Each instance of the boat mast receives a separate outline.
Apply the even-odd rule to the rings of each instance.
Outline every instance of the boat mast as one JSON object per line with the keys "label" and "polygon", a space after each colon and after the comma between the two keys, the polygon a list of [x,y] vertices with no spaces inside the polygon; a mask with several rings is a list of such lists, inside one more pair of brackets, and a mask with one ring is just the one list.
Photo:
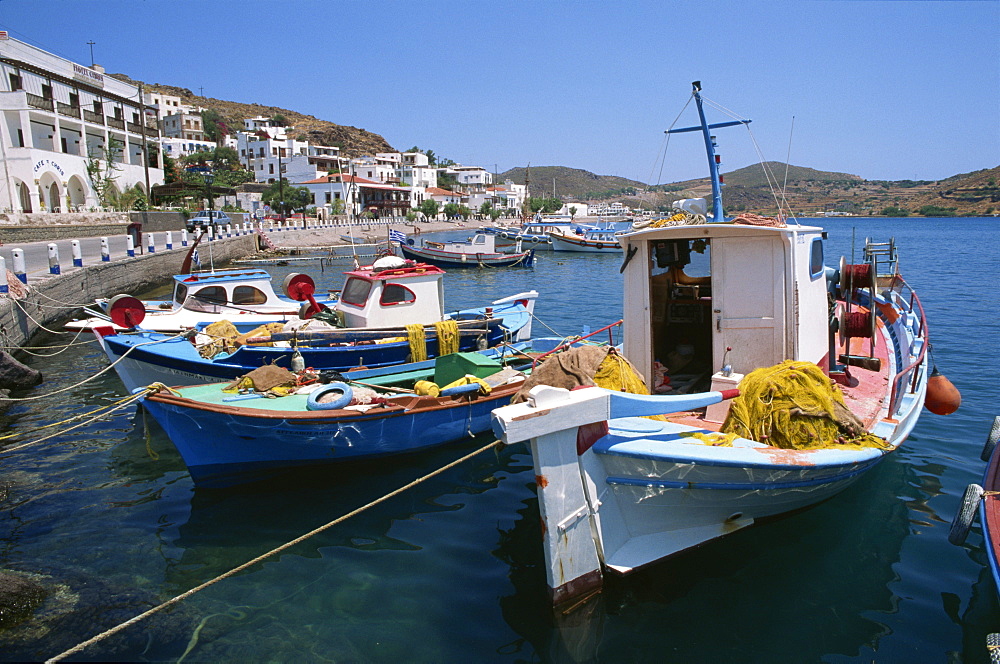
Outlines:
{"label": "boat mast", "polygon": [[714,221],[719,222],[724,221],[724,217],[721,190],[722,184],[719,172],[719,161],[715,153],[715,143],[705,116],[700,92],[701,88],[700,81],[692,82],[693,90],[693,95],[695,99],[700,120],[709,163],[713,202],[713,213]]}
{"label": "boat mast", "polygon": [[666,130],[667,134],[681,133],[695,131],[702,131],[708,157],[712,190],[713,222],[724,222],[724,217],[721,192],[722,184],[722,179],[719,173],[719,166],[720,160],[716,154],[714,138],[711,134],[712,129],[750,123],[752,120],[739,120],[708,125],[704,112],[700,93],[701,89],[701,81],[694,81],[692,85],[700,120],[700,126]]}

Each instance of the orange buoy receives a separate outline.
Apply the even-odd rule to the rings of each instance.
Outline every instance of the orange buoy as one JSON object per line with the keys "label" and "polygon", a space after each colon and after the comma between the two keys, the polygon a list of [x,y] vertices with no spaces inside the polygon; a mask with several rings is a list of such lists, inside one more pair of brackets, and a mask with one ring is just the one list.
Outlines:
{"label": "orange buoy", "polygon": [[924,405],[933,413],[940,415],[948,415],[954,413],[959,407],[961,403],[961,395],[958,389],[934,366],[928,382]]}

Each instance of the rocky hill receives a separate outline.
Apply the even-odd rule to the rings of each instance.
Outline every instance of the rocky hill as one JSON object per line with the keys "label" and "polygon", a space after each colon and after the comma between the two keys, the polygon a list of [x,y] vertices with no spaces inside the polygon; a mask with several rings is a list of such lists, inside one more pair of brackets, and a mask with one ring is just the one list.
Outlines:
{"label": "rocky hill", "polygon": [[[257,116],[270,117],[281,115],[294,127],[293,136],[305,136],[312,144],[340,147],[344,156],[352,157],[395,151],[382,136],[357,127],[340,125],[279,107],[235,102],[200,96],[185,88],[162,84],[143,83],[146,90],[180,97],[184,103],[214,110],[222,116],[232,131],[242,129],[244,119]],[[116,78],[137,85],[139,81],[134,80],[123,74],[110,74]]]}
{"label": "rocky hill", "polygon": [[528,169],[517,167],[499,174],[496,179],[501,183],[509,179],[516,184],[523,184],[527,174],[531,195],[539,197],[552,197],[554,189],[556,197],[568,200],[582,200],[614,192],[624,193],[628,191],[647,187],[643,183],[618,176],[598,175],[585,170],[559,166],[532,166]]}
{"label": "rocky hill", "polygon": [[[777,161],[724,173],[723,201],[727,212],[746,211],[767,214],[776,213],[783,185],[786,204],[795,214],[808,215],[831,211],[864,215],[878,215],[889,209],[896,215],[914,214],[974,216],[989,215],[1000,211],[1000,167],[958,175],[939,181],[870,181],[853,174],[820,171],[810,168],[788,165]],[[652,186],[613,176],[600,176],[584,171],[559,167],[531,167],[530,174],[532,196],[552,196],[551,179],[556,177],[556,195],[562,199],[587,201],[618,200],[632,207],[656,209],[682,198],[711,196],[709,178]],[[501,182],[506,176],[518,183],[523,182],[524,169],[514,169],[500,175]]]}

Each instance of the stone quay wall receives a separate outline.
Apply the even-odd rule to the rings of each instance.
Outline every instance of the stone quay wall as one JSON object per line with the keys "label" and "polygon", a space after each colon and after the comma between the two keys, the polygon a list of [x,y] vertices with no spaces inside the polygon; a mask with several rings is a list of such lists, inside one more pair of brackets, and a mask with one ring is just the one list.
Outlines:
{"label": "stone quay wall", "polygon": [[7,244],[59,240],[68,238],[97,237],[126,234],[131,224],[141,224],[140,233],[179,231],[185,229],[186,216],[180,212],[108,212],[104,213],[14,213],[0,214],[0,242]]}
{"label": "stone quay wall", "polygon": [[[32,335],[44,328],[58,329],[58,325],[79,313],[82,306],[89,306],[97,298],[108,297],[121,293],[137,293],[163,284],[178,272],[188,248],[183,248],[136,256],[106,263],[99,263],[66,269],[63,273],[31,281],[25,286],[18,281],[7,296],[0,297],[0,343],[9,348],[25,345]],[[213,241],[212,249],[215,261],[220,264],[252,254],[257,248],[257,234],[252,234]]]}

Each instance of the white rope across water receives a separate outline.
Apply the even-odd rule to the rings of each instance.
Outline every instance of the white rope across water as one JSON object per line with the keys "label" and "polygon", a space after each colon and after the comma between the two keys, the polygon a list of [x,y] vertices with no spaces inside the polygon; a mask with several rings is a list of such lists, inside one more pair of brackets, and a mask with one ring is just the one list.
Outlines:
{"label": "white rope across water", "polygon": [[466,455],[344,515],[238,566],[164,602],[61,653],[47,660],[46,664],[60,661],[83,650],[88,647],[124,630],[128,627],[205,589],[219,582],[251,567],[365,511],[486,451],[503,444],[498,439]]}

